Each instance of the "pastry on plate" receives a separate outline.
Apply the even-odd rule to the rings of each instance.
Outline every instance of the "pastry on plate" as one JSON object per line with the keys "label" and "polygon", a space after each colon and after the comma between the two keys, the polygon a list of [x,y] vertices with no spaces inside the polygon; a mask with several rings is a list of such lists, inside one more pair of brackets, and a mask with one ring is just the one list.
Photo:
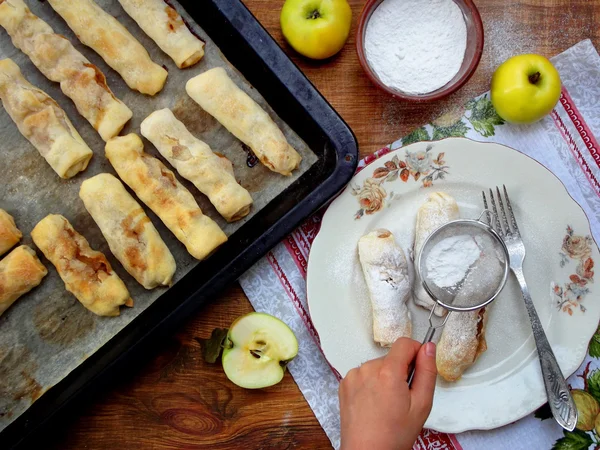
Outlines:
{"label": "pastry on plate", "polygon": [[[429,195],[427,199],[417,212],[416,220],[414,249],[415,271],[418,275],[418,268],[416,267],[418,254],[421,250],[426,239],[434,230],[448,222],[459,219],[459,210],[455,199],[451,196],[443,192],[434,192]],[[415,303],[429,310],[435,307],[435,314],[441,316],[445,314],[446,310],[436,305],[435,301],[430,297],[422,285],[420,280],[417,278],[414,288],[414,299]]]}
{"label": "pastry on plate", "polygon": [[359,239],[358,246],[359,258],[368,290],[372,309],[373,333],[374,341],[382,346],[389,347],[400,337],[411,337],[412,329],[411,315],[408,309],[407,302],[411,292],[411,286],[406,257],[401,247],[399,247],[390,231],[383,229],[378,229],[367,234]]}
{"label": "pastry on plate", "polygon": [[130,134],[126,136],[113,138],[106,145],[106,155],[120,177],[136,194],[163,222],[169,229],[186,247],[189,253],[197,259],[202,260],[209,256],[216,249],[227,240],[226,235],[212,219],[203,214],[192,194],[178,181],[173,173],[159,160],[143,151],[143,141],[135,134]]}
{"label": "pastry on plate", "polygon": [[121,182],[111,174],[101,173],[84,181],[81,186],[79,194],[84,203],[86,209],[99,227],[108,244],[111,251],[129,273],[143,286],[148,290],[162,285],[167,286],[171,284],[176,268],[176,263],[171,253],[154,226],[142,208],[127,191]]}
{"label": "pastry on plate", "polygon": [[237,138],[251,148],[260,161],[271,170],[287,176],[300,165],[301,157],[295,149],[290,146],[282,132],[264,109],[234,83],[222,67],[218,67],[209,70],[189,80],[186,85],[186,90],[189,96],[218,121]]}
{"label": "pastry on plate", "polygon": [[25,244],[16,248],[12,251],[0,261],[0,316],[19,298],[40,284],[42,280],[47,274],[47,270],[37,257],[34,250],[33,250]]}
{"label": "pastry on plate", "polygon": [[106,12],[92,0],[47,0],[52,8],[60,15],[82,43],[97,52],[111,68],[118,72],[130,88],[149,95],[154,95],[161,91],[166,81],[168,73],[164,68],[153,62],[145,48],[137,40],[117,19]]}
{"label": "pastry on plate", "polygon": [[45,77],[52,81],[59,83],[63,93],[73,101],[78,111],[93,127],[105,141],[118,134],[132,116],[132,111],[116,97],[107,85],[105,75],[77,50],[73,46],[64,36],[55,33],[49,25],[31,12],[22,0],[2,0],[0,4],[0,26],[6,29],[16,47],[26,54]]}
{"label": "pastry on plate", "polygon": [[63,109],[47,94],[29,83],[23,76],[18,66],[10,59],[0,60],[0,98],[5,109],[14,122],[21,133],[39,152],[58,175],[62,178],[69,178],[86,169],[93,153],[74,127]]}
{"label": "pastry on plate", "polygon": [[207,144],[193,136],[187,129],[183,123],[176,118],[170,109],[166,108],[152,113],[141,124],[141,134],[152,142],[161,154],[177,170],[180,175],[194,184],[199,191],[206,195],[217,210],[229,223],[247,216],[253,202],[249,192],[236,181],[231,162],[224,156],[215,154]]}
{"label": "pastry on plate", "polygon": [[[457,381],[469,367],[473,365],[480,355],[487,350],[485,333],[489,310],[493,305],[493,303],[483,308],[470,312],[452,312],[447,321],[437,345],[436,358],[436,363],[439,375],[447,381]],[[486,299],[492,296],[498,285],[498,281],[504,273],[504,266],[500,257],[493,252],[482,252],[477,263],[472,265],[461,288],[452,303],[458,306],[471,304],[475,295],[481,299]]]}
{"label": "pastry on plate", "polygon": [[124,283],[114,271],[103,253],[93,250],[86,239],[75,230],[66,218],[60,215],[48,215],[35,226],[31,233],[34,242],[44,255],[56,268],[59,275],[65,284],[65,288],[75,296],[85,308],[100,316],[119,316],[121,305],[133,306],[133,302]]}
{"label": "pastry on plate", "polygon": [[137,23],[140,27],[166,54],[170,56],[180,69],[189,67],[200,61],[204,54],[204,42],[193,34],[177,11],[164,0],[118,0],[122,7]]}
{"label": "pastry on plate", "polygon": [[22,237],[22,233],[17,227],[13,217],[4,210],[0,208],[0,256],[4,254],[20,241]]}

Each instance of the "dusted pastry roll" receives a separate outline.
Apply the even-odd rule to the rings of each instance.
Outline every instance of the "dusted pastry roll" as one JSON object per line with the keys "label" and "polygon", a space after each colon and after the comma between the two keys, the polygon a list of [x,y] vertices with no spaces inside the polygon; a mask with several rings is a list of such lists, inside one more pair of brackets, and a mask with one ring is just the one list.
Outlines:
{"label": "dusted pastry roll", "polygon": [[238,184],[235,178],[231,162],[223,156],[214,154],[208,145],[193,136],[187,129],[184,124],[177,120],[169,108],[153,112],[141,123],[141,133],[154,144],[159,151],[179,173],[183,177],[190,181],[197,187],[199,191],[206,195],[217,210],[228,222],[236,221],[244,217],[249,213],[252,203],[252,199],[248,191]]}
{"label": "dusted pastry roll", "polygon": [[78,51],[73,46],[66,38],[55,33],[49,25],[31,12],[22,0],[0,0],[0,26],[4,27],[12,39],[13,44],[27,55],[40,71],[50,80],[59,83],[63,93],[73,101],[79,113],[89,122],[105,141],[117,135],[132,116],[131,110],[114,95],[107,85],[105,75]]}
{"label": "dusted pastry roll", "polygon": [[164,0],[118,0],[124,9],[137,23],[140,27],[166,54],[170,56],[180,69],[189,67],[197,63],[204,56],[204,43],[190,31],[177,11]]}
{"label": "dusted pastry roll", "polygon": [[268,114],[249,96],[236,85],[229,77],[223,68],[218,67],[207,71],[189,80],[186,85],[187,94],[206,111],[215,118],[236,137],[251,148],[262,163],[273,171],[290,176],[291,172],[299,166],[301,157],[295,149],[290,146],[282,132]]}
{"label": "dusted pastry roll", "polygon": [[[485,332],[490,304],[488,306],[472,312],[457,312],[450,315],[437,345],[436,358],[436,364],[439,375],[449,382],[457,381],[470,366],[474,364],[478,357],[487,350]],[[480,298],[489,298],[497,287],[497,280],[501,278],[504,270],[502,259],[492,252],[482,252],[478,263],[472,266],[466,277],[462,288],[457,294],[453,302],[458,306],[471,304],[473,296],[476,295]]]}
{"label": "dusted pastry roll", "polygon": [[400,337],[411,337],[412,329],[411,316],[407,306],[407,301],[411,291],[411,286],[406,258],[402,248],[398,246],[391,232],[384,229],[378,229],[360,238],[358,245],[359,258],[371,300],[374,341],[385,347],[390,347]]}
{"label": "dusted pastry roll", "polygon": [[[430,234],[442,225],[453,220],[459,219],[459,211],[457,203],[453,197],[443,192],[435,192],[430,194],[426,201],[420,208],[417,213],[416,222],[414,252],[416,267],[417,256],[421,250],[425,241]],[[427,293],[418,279],[414,289],[415,298],[414,296],[415,303],[430,310],[435,306],[435,314],[441,316],[446,313],[446,309],[436,306],[435,302]],[[415,268],[418,274],[418,267]]]}
{"label": "dusted pastry roll", "polygon": [[87,240],[74,229],[66,218],[60,215],[48,215],[37,224],[31,233],[34,242],[47,258],[56,268],[58,273],[65,284],[66,290],[72,293],[82,304],[86,308],[99,316],[119,316],[121,305],[133,306],[133,302],[124,283],[114,271],[105,256],[100,252],[91,249]]}
{"label": "dusted pastry roll", "polygon": [[81,186],[79,194],[84,203],[85,207],[99,227],[112,252],[130,274],[143,286],[147,289],[151,289],[160,285],[170,285],[176,269],[175,260],[154,226],[141,207],[126,190],[121,182],[111,174],[102,173],[84,181]]}
{"label": "dusted pastry roll", "polygon": [[0,60],[0,97],[4,107],[17,126],[22,135],[34,146],[58,175],[62,178],[69,178],[86,169],[93,153],[73,126],[63,109],[47,94],[31,84],[23,77],[19,68],[11,59]]}
{"label": "dusted pastry roll", "polygon": [[0,316],[20,297],[28,292],[40,284],[42,280],[47,274],[47,270],[37,257],[34,250],[24,244],[16,248],[0,261]]}
{"label": "dusted pastry roll", "polygon": [[165,69],[153,62],[145,48],[114,17],[107,13],[92,0],[48,0],[53,9],[61,16],[83,44],[91,48],[101,56],[107,64],[120,74],[129,87],[144,94],[153,95],[161,91],[166,81],[168,73]]}
{"label": "dusted pastry roll", "polygon": [[135,134],[130,134],[126,136],[113,138],[106,145],[106,155],[120,177],[136,194],[151,209],[186,247],[189,253],[197,259],[202,260],[208,256],[218,247],[228,239],[217,224],[211,219],[203,214],[192,194],[176,179],[175,175],[156,158],[144,152],[142,140]]}
{"label": "dusted pastry roll", "polygon": [[12,216],[2,209],[0,209],[0,255],[5,253],[15,245],[19,242],[22,237],[22,232],[18,229]]}

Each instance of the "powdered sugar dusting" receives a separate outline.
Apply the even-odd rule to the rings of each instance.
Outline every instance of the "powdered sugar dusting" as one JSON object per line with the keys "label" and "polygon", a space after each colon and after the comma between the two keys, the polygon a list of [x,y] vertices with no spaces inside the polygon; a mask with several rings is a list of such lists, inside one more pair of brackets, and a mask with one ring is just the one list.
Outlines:
{"label": "powdered sugar dusting", "polygon": [[392,88],[411,94],[423,94],[432,92],[444,86],[458,73],[465,55],[467,39],[467,28],[460,8],[451,0],[384,0],[373,13],[367,25],[365,37],[365,51],[368,63],[383,83]]}
{"label": "powdered sugar dusting", "polygon": [[408,265],[403,251],[396,243],[392,234],[388,230],[378,229],[364,236],[359,241],[358,246],[359,256],[370,297],[373,315],[373,328],[374,340],[383,346],[390,346],[398,337],[411,337],[412,331],[411,317],[406,303],[411,291],[410,278],[408,272]]}

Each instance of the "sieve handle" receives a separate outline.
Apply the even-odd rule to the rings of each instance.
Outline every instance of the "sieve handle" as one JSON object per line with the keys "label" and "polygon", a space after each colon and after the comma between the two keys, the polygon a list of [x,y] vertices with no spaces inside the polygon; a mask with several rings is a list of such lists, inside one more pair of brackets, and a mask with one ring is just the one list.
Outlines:
{"label": "sieve handle", "polygon": [[[434,336],[435,336],[436,328],[439,328],[430,325],[425,337],[422,343],[422,345],[424,345],[432,341]],[[407,381],[409,387],[411,386],[415,373],[416,366],[415,365],[416,361],[413,361],[409,367],[409,375]]]}
{"label": "sieve handle", "polygon": [[566,430],[571,431],[575,428],[578,418],[578,413],[573,399],[570,393],[569,388],[546,336],[527,287],[522,269],[513,267],[513,271],[520,285],[531,324],[540,362],[543,379],[549,405],[555,419]]}

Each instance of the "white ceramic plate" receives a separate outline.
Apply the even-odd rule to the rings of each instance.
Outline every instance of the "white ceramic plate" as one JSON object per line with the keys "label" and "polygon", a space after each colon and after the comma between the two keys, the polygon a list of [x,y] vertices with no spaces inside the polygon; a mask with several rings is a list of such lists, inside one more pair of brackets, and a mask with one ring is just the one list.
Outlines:
{"label": "white ceramic plate", "polygon": [[[352,368],[387,352],[373,343],[370,304],[355,246],[361,236],[376,228],[388,228],[408,255],[413,244],[414,224],[417,210],[431,192],[438,190],[447,192],[456,198],[462,218],[477,218],[482,210],[481,190],[506,184],[527,251],[524,271],[537,310],[562,370],[567,375],[572,374],[584,359],[589,341],[597,328],[600,315],[599,290],[593,280],[593,262],[599,263],[598,248],[592,239],[587,218],[556,177],[536,161],[508,147],[457,138],[431,143],[416,143],[383,156],[356,175],[349,186],[331,205],[324,216],[321,229],[312,246],[308,267],[308,299],[312,320],[319,334],[323,350],[330,363],[343,376]],[[532,412],[546,401],[536,350],[529,322],[518,285],[511,274],[501,295],[490,307],[486,336],[488,349],[457,383],[451,384],[438,379],[433,410],[425,426],[439,431],[454,433],[475,429],[491,429],[510,423]],[[413,319],[413,339],[421,340],[425,333],[428,312],[410,302]]]}

